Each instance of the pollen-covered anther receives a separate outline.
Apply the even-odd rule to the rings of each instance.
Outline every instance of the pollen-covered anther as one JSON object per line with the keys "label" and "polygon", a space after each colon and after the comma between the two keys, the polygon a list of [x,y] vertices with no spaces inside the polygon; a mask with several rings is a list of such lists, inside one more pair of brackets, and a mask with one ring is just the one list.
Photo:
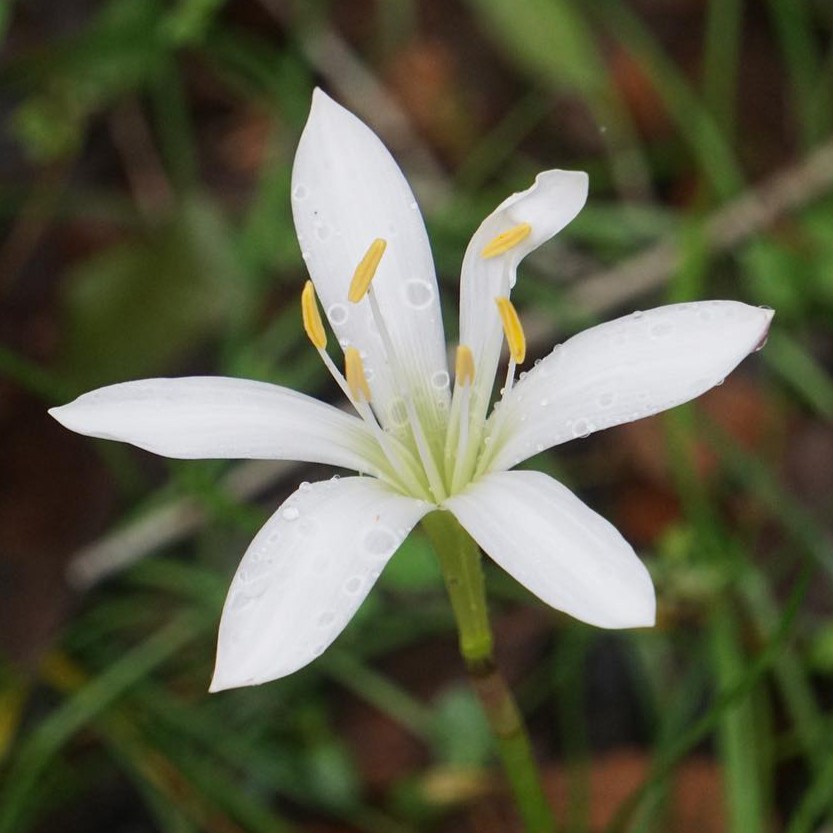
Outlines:
{"label": "pollen-covered anther", "polygon": [[529,223],[523,222],[495,236],[481,251],[481,258],[488,259],[503,254],[516,246],[529,236],[532,231],[532,227]]}
{"label": "pollen-covered anther", "polygon": [[312,282],[308,280],[305,285],[301,297],[303,327],[311,343],[319,350],[325,349],[327,344],[327,338],[317,303],[314,288]]}
{"label": "pollen-covered anther", "polygon": [[466,345],[462,345],[457,346],[455,365],[455,377],[457,385],[469,385],[473,383],[475,374],[475,367],[473,354],[471,349]]}
{"label": "pollen-covered anther", "polygon": [[526,340],[520,320],[516,310],[511,301],[506,297],[496,297],[495,301],[497,305],[512,360],[517,364],[521,364],[525,361],[526,349]]}
{"label": "pollen-covered anther", "polygon": [[345,375],[348,386],[354,400],[358,402],[363,400],[368,403],[371,401],[371,394],[361,357],[358,349],[354,347],[348,347],[345,351]]}
{"label": "pollen-covered anther", "polygon": [[356,268],[348,290],[348,300],[352,303],[357,303],[363,299],[366,294],[375,275],[382,257],[386,249],[387,243],[383,238],[378,238],[373,241]]}

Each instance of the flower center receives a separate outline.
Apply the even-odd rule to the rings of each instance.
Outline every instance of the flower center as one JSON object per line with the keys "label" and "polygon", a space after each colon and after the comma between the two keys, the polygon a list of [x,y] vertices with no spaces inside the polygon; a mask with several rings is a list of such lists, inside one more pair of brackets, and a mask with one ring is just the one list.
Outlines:
{"label": "flower center", "polygon": [[[470,347],[461,343],[456,350],[455,381],[448,415],[440,427],[445,434],[443,443],[430,443],[410,385],[410,378],[397,353],[373,287],[373,281],[387,246],[387,240],[378,237],[371,244],[357,265],[348,288],[347,299],[352,304],[367,303],[379,334],[394,385],[394,392],[403,405],[407,434],[398,436],[382,427],[372,404],[372,392],[364,366],[362,353],[352,345],[344,351],[344,375],[340,372],[326,351],[327,337],[311,281],[307,281],[301,299],[303,325],[307,335],[340,388],[376,437],[386,462],[381,474],[383,479],[401,492],[439,503],[464,488],[478,468],[478,459],[490,438],[481,441],[485,420],[470,408],[476,371],[474,355]],[[518,314],[508,297],[496,297],[495,301],[510,354],[505,385],[501,392],[504,396],[513,385],[516,366],[525,360],[526,342]],[[480,254],[485,259],[496,257],[511,250],[530,235],[532,228],[528,223],[521,223],[494,237]],[[442,449],[442,459],[436,459],[434,448]]]}

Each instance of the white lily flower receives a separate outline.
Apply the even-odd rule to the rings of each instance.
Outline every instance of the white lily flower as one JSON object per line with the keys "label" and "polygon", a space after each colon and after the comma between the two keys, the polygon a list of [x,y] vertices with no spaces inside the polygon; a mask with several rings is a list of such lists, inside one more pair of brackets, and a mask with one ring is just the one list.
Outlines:
{"label": "white lily flower", "polygon": [[[593,431],[645,417],[694,398],[716,384],[765,339],[773,312],[731,301],[676,304],[632,315],[589,329],[559,346],[515,383],[515,366],[524,360],[524,334],[509,297],[519,261],[574,219],[587,198],[586,174],[555,170],[541,173],[529,189],[505,199],[475,232],[462,264],[460,338],[452,393],[435,272],[423,219],[404,175],[369,127],[317,90],[292,173],[292,204],[298,236],[312,281],[304,290],[302,307],[306,332],[359,415],[355,416],[296,392],[270,384],[231,378],[152,379],[107,386],[49,412],[64,426],[85,435],[125,441],[167,457],[293,459],[349,468],[365,475],[301,485],[268,520],[246,551],[229,591],[221,622],[213,691],[274,680],[303,667],[322,652],[345,627],[402,541],[427,512],[450,511],[488,555],[544,602],[579,619],[608,629],[652,625],[656,601],[649,574],[621,534],[562,485],[543,473],[508,470],[538,452]],[[325,350],[327,339],[312,284],[346,358],[343,377]],[[504,338],[512,356],[499,405],[488,413]]]}

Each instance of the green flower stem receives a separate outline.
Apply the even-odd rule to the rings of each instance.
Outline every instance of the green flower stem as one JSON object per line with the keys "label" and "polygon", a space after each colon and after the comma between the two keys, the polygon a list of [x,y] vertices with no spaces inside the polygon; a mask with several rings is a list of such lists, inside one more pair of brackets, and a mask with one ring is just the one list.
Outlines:
{"label": "green flower stem", "polygon": [[472,684],[496,738],[502,763],[526,830],[530,833],[551,833],[555,828],[552,812],[545,796],[526,727],[516,702],[493,658],[493,641],[488,616],[480,553],[477,545],[449,512],[437,511],[423,518],[423,526],[438,556],[452,605],[458,629],[460,649]]}

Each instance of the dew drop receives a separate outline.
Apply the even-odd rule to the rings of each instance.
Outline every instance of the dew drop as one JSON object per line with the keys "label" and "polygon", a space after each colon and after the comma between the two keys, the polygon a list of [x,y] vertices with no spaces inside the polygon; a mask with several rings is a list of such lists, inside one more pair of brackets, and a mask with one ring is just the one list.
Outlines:
{"label": "dew drop", "polygon": [[539,403],[541,407],[545,407],[549,405],[549,399],[545,398],[542,398]]}
{"label": "dew drop", "polygon": [[395,550],[398,544],[398,539],[395,533],[390,529],[386,527],[377,527],[369,530],[364,537],[364,546],[367,552],[372,555],[382,557],[387,557]]}
{"label": "dew drop", "polygon": [[332,325],[337,326],[343,325],[347,320],[349,316],[349,311],[346,305],[338,303],[334,303],[327,310],[327,315]]}
{"label": "dew drop", "polygon": [[432,374],[431,379],[431,385],[438,390],[444,390],[449,386],[450,380],[449,373],[443,369]]}
{"label": "dew drop", "polygon": [[614,402],[615,398],[613,394],[609,392],[604,393],[600,394],[597,400],[598,405],[603,408],[607,408],[612,406]]}
{"label": "dew drop", "polygon": [[405,300],[413,309],[424,309],[430,305],[434,297],[434,290],[429,282],[421,280],[416,279],[407,281],[404,288]]}
{"label": "dew drop", "polygon": [[283,509],[281,514],[284,520],[291,522],[297,520],[300,516],[300,512],[297,507],[293,506],[288,506]]}
{"label": "dew drop", "polygon": [[297,184],[293,190],[292,195],[295,200],[300,201],[304,200],[309,196],[309,192],[306,186],[302,184]]}
{"label": "dew drop", "polygon": [[363,576],[353,576],[344,583],[344,591],[350,595],[356,595],[362,588],[364,581]]}
{"label": "dew drop", "polygon": [[409,208],[414,211],[418,210],[418,205],[416,201],[411,201],[409,204]]}
{"label": "dew drop", "polygon": [[638,320],[642,318],[644,314],[642,310],[637,310],[632,313],[632,318]]}
{"label": "dew drop", "polygon": [[323,223],[315,225],[315,232],[318,239],[323,241],[328,239],[331,235],[331,229],[329,225]]}
{"label": "dew drop", "polygon": [[330,611],[326,611],[321,613],[317,619],[316,622],[317,627],[324,628],[328,627],[335,622],[336,616],[334,612]]}
{"label": "dew drop", "polygon": [[302,481],[299,486],[299,491],[304,492],[308,492],[312,490],[312,484],[307,481]]}
{"label": "dew drop", "polygon": [[595,430],[595,426],[586,419],[577,419],[572,426],[572,433],[575,438],[587,438]]}
{"label": "dew drop", "polygon": [[766,346],[768,339],[768,334],[765,334],[764,336],[758,343],[754,348],[754,352],[760,351]]}

